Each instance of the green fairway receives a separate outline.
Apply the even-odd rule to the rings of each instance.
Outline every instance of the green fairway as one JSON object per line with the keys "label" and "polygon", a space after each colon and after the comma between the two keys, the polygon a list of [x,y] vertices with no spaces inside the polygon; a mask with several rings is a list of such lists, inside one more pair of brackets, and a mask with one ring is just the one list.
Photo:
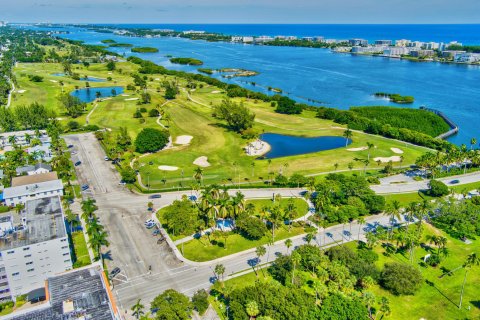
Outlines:
{"label": "green fairway", "polygon": [[[227,245],[225,249],[225,242],[224,238],[215,239],[216,244],[210,244],[206,235],[198,239],[191,240],[183,244],[177,245],[178,248],[185,258],[194,261],[208,261],[226,256],[249,249],[270,243],[272,238],[270,233],[258,240],[250,240],[245,238],[239,234],[231,234],[227,239]],[[292,227],[289,232],[287,227],[283,227],[275,232],[275,241],[277,241],[299,235],[305,232],[304,227]]]}

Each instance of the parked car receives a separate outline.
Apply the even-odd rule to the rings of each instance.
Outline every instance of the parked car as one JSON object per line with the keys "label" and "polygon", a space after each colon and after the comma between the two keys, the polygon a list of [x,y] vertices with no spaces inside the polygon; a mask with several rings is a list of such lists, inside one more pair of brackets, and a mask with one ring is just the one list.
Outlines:
{"label": "parked car", "polygon": [[71,144],[66,147],[70,148],[73,148],[74,146]]}
{"label": "parked car", "polygon": [[156,223],[155,222],[153,219],[150,219],[146,220],[144,224],[147,225],[152,223]]}
{"label": "parked car", "polygon": [[155,227],[157,225],[154,223],[150,223],[152,224],[147,224],[146,227],[147,229],[151,229]]}
{"label": "parked car", "polygon": [[159,194],[153,194],[155,195],[151,195],[150,194],[149,199],[156,199],[161,198],[161,195]]}
{"label": "parked car", "polygon": [[78,166],[81,165],[81,161],[78,161],[74,163],[74,166]]}
{"label": "parked car", "polygon": [[197,199],[198,198],[194,195],[192,195],[187,198],[191,201],[196,201]]}
{"label": "parked car", "polygon": [[104,159],[105,161],[109,161],[111,159],[107,156],[105,156]]}
{"label": "parked car", "polygon": [[458,184],[460,181],[457,179],[450,181],[450,184]]}
{"label": "parked car", "polygon": [[153,231],[152,234],[154,236],[156,236],[160,234],[160,230],[158,229],[157,229]]}
{"label": "parked car", "polygon": [[120,268],[116,267],[110,272],[109,276],[110,274],[110,278],[113,278],[121,272]]}
{"label": "parked car", "polygon": [[84,191],[85,191],[89,189],[89,185],[87,184],[85,184],[81,186],[81,190]]}
{"label": "parked car", "polygon": [[120,180],[119,185],[124,186],[126,185],[126,182],[122,181],[121,182]]}

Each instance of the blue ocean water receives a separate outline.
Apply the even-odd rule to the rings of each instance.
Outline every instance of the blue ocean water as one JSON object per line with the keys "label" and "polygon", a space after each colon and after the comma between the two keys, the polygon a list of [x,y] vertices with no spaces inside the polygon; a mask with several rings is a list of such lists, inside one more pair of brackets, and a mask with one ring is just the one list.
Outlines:
{"label": "blue ocean water", "polygon": [[[223,81],[234,83],[259,91],[267,92],[267,86],[280,88],[296,100],[306,102],[308,98],[318,101],[317,105],[347,109],[351,106],[376,105],[400,106],[373,96],[374,92],[387,92],[415,96],[415,104],[401,106],[405,107],[417,108],[423,105],[440,110],[450,117],[460,128],[459,134],[450,138],[451,142],[458,144],[468,144],[472,137],[480,138],[478,105],[480,100],[480,66],[454,65],[429,62],[416,62],[378,57],[334,53],[326,49],[259,46],[217,42],[196,41],[180,38],[163,37],[159,38],[138,38],[99,33],[81,28],[64,28],[71,33],[62,36],[92,44],[101,44],[102,39],[113,39],[119,42],[126,42],[138,46],[149,46],[159,48],[159,53],[143,54],[134,54],[127,48],[111,48],[111,50],[126,56],[135,55],[152,61],[171,69],[197,72],[197,67],[172,64],[166,56],[191,57],[204,61],[203,68],[242,68],[257,71],[259,75],[247,78],[221,79]],[[368,38],[375,34],[380,35],[373,38],[390,38],[382,33],[389,29],[393,39],[404,38],[440,41],[458,40],[467,43],[480,43],[480,25],[426,26],[389,26],[360,26],[344,26],[356,32],[353,36]],[[323,34],[314,28],[326,27],[341,30],[340,26],[324,26],[296,25],[305,34],[312,35]],[[217,32],[225,32],[220,28],[229,28],[234,31],[255,30],[256,26],[208,25]],[[291,24],[277,27],[272,34],[295,34],[286,30],[293,27]],[[267,34],[263,28],[274,28],[274,25],[261,25],[258,34]],[[179,29],[172,25],[158,25],[149,27]],[[184,29],[203,29],[198,25],[184,25]],[[442,27],[451,30],[441,35]],[[423,39],[420,35],[433,35]],[[367,29],[362,33],[356,29]],[[252,86],[249,82],[255,82],[257,86]],[[331,36],[341,38],[337,33]],[[456,36],[449,39],[447,35]]]}

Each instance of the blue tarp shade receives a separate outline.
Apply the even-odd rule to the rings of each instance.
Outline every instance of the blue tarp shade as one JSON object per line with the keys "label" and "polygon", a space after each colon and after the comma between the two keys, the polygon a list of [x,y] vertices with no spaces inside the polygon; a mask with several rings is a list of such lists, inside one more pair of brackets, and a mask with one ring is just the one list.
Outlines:
{"label": "blue tarp shade", "polygon": [[0,202],[4,202],[2,201],[4,200],[3,193],[0,193]]}

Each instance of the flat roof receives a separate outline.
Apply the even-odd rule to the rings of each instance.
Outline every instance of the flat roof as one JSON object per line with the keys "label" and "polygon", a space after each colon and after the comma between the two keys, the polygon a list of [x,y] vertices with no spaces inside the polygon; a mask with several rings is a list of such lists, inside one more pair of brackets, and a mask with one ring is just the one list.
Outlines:
{"label": "flat roof", "polygon": [[7,233],[0,238],[0,250],[6,250],[25,246],[46,241],[64,237],[66,236],[66,229],[61,204],[60,196],[58,196],[27,201],[24,212],[20,214],[12,214],[13,223],[16,230]]}
{"label": "flat roof", "polygon": [[109,296],[103,276],[103,271],[99,265],[94,265],[87,268],[69,271],[65,273],[51,277],[47,279],[47,287],[49,299],[49,303],[29,312],[28,310],[23,311],[23,314],[11,314],[7,319],[18,320],[52,320],[75,319],[79,318],[97,320],[111,320],[115,319],[113,313]]}
{"label": "flat roof", "polygon": [[27,196],[32,194],[36,194],[44,192],[59,190],[63,190],[63,184],[61,180],[54,180],[50,181],[35,183],[37,184],[19,186],[15,187],[5,188],[4,191],[4,199],[6,199],[23,196]]}
{"label": "flat roof", "polygon": [[[27,185],[56,180],[58,180],[58,177],[56,172],[47,172],[49,173],[36,174],[32,175],[22,176],[12,178],[12,184],[11,182],[12,187],[22,186]],[[33,166],[33,169],[35,169],[35,166]]]}

